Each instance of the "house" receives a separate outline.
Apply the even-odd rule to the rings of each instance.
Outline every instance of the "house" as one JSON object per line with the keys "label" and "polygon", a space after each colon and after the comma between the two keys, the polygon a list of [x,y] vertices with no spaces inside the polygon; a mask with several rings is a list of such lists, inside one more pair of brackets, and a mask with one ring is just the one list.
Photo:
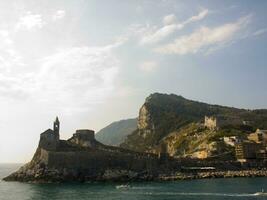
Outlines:
{"label": "house", "polygon": [[255,133],[252,133],[248,135],[248,140],[253,141],[257,143],[262,143],[266,144],[267,142],[267,130],[265,130],[257,129]]}
{"label": "house", "polygon": [[257,152],[258,152],[262,149],[262,145],[258,143],[256,143],[252,141],[243,141],[241,142],[236,144],[235,147],[235,151],[237,160],[241,162],[245,162],[252,159],[256,159],[257,157]]}
{"label": "house", "polygon": [[234,147],[236,143],[239,143],[240,141],[240,139],[236,136],[231,136],[229,137],[223,137],[223,140],[225,144],[229,145]]}

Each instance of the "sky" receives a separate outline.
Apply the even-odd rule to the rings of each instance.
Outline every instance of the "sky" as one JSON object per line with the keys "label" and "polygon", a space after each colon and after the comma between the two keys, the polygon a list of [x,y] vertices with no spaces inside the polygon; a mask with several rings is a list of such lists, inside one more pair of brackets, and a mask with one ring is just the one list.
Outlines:
{"label": "sky", "polygon": [[149,94],[156,92],[178,94],[190,99],[211,103],[250,109],[267,108],[267,68],[266,64],[267,36],[267,1],[261,0],[254,1],[240,0],[231,1],[209,0],[198,1],[188,0],[62,0],[0,0],[0,163],[25,162],[30,160],[38,144],[39,134],[51,127],[56,116],[61,120],[61,138],[66,139],[72,136],[76,129],[87,128],[97,131],[109,124],[118,120],[137,117],[139,109]]}

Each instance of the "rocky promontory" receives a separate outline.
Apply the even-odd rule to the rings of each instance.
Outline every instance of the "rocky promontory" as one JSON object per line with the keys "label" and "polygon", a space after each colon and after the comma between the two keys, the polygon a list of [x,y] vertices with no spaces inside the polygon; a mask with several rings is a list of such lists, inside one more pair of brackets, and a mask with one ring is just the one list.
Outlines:
{"label": "rocky promontory", "polygon": [[61,140],[59,136],[59,120],[56,119],[53,130],[49,129],[44,132],[40,135],[40,139],[38,147],[31,161],[12,174],[3,179],[6,181],[39,182],[52,182],[75,181],[102,181],[111,180],[115,181],[140,180],[149,180],[156,176],[161,172],[168,171],[165,164],[165,158],[154,154],[142,153],[135,152],[116,147],[104,145],[95,139],[94,131],[90,130],[77,130],[69,140]]}

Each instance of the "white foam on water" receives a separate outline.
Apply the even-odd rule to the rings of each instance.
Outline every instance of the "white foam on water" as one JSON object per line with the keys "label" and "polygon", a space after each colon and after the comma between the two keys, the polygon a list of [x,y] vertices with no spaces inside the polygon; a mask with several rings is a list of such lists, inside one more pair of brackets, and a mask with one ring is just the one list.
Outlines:
{"label": "white foam on water", "polygon": [[124,191],[121,193],[126,194],[144,195],[155,196],[165,196],[163,195],[170,196],[213,196],[236,197],[245,197],[262,196],[255,193],[194,193],[176,192],[136,192]]}

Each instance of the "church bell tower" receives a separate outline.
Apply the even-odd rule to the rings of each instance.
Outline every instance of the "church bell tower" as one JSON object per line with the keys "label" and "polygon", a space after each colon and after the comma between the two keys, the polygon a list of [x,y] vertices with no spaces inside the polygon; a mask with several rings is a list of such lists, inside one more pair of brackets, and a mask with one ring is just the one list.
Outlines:
{"label": "church bell tower", "polygon": [[58,118],[57,116],[55,122],[54,120],[54,124],[53,131],[54,129],[54,134],[58,136],[59,139],[59,137],[60,123]]}

